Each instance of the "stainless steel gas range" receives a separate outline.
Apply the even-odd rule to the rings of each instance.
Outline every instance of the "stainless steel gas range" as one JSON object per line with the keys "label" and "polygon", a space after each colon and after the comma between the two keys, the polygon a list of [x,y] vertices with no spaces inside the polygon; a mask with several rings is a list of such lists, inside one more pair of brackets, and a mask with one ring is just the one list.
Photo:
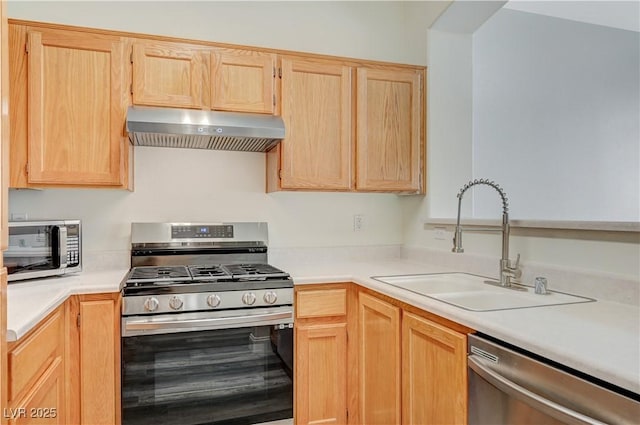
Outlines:
{"label": "stainless steel gas range", "polygon": [[293,414],[293,283],[289,274],[268,264],[268,231],[266,223],[228,223],[206,224],[178,223],[132,223],[131,270],[123,283],[122,324],[122,424],[255,424],[290,418]]}

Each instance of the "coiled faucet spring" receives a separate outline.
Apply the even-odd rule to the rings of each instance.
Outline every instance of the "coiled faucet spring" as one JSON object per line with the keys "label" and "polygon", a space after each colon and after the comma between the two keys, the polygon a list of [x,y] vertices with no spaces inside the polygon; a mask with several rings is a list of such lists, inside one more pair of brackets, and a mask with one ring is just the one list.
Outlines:
{"label": "coiled faucet spring", "polygon": [[458,219],[458,223],[459,225],[460,209],[460,203],[463,195],[467,190],[473,186],[480,184],[487,185],[494,188],[499,194],[502,200],[503,208],[503,213],[508,213],[508,207],[509,209],[508,200],[506,194],[502,188],[492,180],[484,179],[476,179],[470,181],[462,187],[457,195],[458,200],[459,198]]}
{"label": "coiled faucet spring", "polygon": [[457,195],[458,201],[458,208],[456,225],[454,235],[452,252],[459,253],[465,252],[462,246],[462,227],[460,226],[461,208],[462,199],[465,192],[470,188],[476,185],[486,185],[495,189],[501,197],[503,213],[502,216],[502,254],[500,262],[500,286],[511,287],[511,278],[517,278],[521,275],[518,268],[520,255],[512,267],[509,257],[509,239],[510,229],[508,213],[509,209],[508,199],[503,189],[492,180],[484,179],[476,179],[470,181],[462,187]]}

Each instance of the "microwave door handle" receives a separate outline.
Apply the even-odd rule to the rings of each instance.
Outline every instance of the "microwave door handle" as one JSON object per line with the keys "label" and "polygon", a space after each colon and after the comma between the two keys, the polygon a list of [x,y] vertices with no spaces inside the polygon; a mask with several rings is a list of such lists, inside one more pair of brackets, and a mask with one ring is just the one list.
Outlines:
{"label": "microwave door handle", "polygon": [[482,360],[473,354],[468,357],[468,366],[482,378],[503,392],[513,397],[518,399],[534,408],[568,424],[603,425],[607,425],[605,423],[568,408],[543,397],[519,385],[484,365]]}
{"label": "microwave door handle", "polygon": [[57,253],[59,268],[63,269],[67,267],[67,228],[64,226],[56,226],[58,233],[58,240]]}

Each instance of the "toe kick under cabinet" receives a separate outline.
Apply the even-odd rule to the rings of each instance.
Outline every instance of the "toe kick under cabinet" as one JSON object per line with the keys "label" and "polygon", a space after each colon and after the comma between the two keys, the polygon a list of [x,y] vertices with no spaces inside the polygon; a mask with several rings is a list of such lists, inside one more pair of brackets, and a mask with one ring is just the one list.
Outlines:
{"label": "toe kick under cabinet", "polygon": [[73,295],[19,340],[8,344],[8,391],[9,405],[2,412],[9,424],[60,424],[114,425],[120,423],[120,367],[119,294]]}
{"label": "toe kick under cabinet", "polygon": [[296,424],[302,425],[323,423],[380,425],[397,424],[467,424],[467,373],[466,344],[467,334],[473,330],[452,322],[353,283],[338,284],[304,285],[296,286],[295,410]]}

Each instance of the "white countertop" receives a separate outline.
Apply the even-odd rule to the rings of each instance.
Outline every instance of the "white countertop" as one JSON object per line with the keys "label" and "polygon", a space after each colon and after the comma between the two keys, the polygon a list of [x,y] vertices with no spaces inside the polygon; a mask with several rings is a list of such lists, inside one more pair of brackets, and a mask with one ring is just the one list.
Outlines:
{"label": "white countertop", "polygon": [[453,270],[432,265],[412,262],[405,260],[383,262],[362,262],[315,264],[289,264],[282,262],[274,265],[288,271],[297,285],[317,283],[344,282],[352,281],[364,286],[484,333],[574,369],[634,392],[640,394],[640,308],[632,305],[605,301],[508,310],[481,312],[468,311],[425,296],[372,279],[369,276],[423,273],[449,272]]}
{"label": "white countertop", "polygon": [[[273,265],[289,272],[297,285],[317,283],[354,282],[479,331],[628,390],[640,394],[640,308],[636,306],[606,301],[577,304],[485,312],[467,311],[422,295],[374,280],[372,276],[456,271],[437,266],[403,260],[369,262],[329,262],[310,264],[282,261]],[[117,292],[127,269],[105,272],[85,272],[72,276],[8,285],[8,304],[7,337],[10,342],[19,339],[42,319],[73,294]]]}
{"label": "white countertop", "polygon": [[89,272],[83,272],[71,275],[13,283],[9,284],[7,290],[7,341],[11,342],[18,340],[50,313],[63,303],[70,295],[77,294],[105,293],[118,292],[120,285],[128,270],[120,270]]}

